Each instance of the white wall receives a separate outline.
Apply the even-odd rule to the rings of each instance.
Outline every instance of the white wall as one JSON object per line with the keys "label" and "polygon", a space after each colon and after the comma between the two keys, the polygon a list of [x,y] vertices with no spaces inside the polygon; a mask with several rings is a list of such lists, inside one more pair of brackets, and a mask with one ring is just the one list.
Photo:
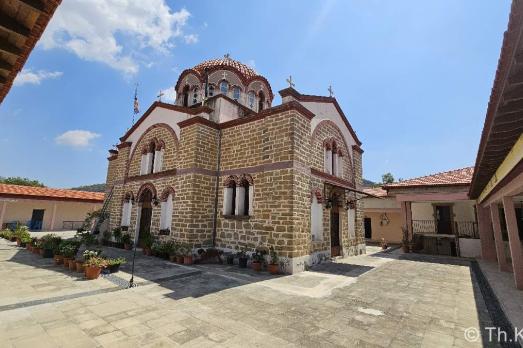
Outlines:
{"label": "white wall", "polygon": [[387,198],[380,199],[376,198],[366,198],[362,199],[364,209],[401,209],[400,204],[395,198],[391,197]]}
{"label": "white wall", "polygon": [[479,239],[460,238],[459,240],[460,252],[462,257],[480,258],[481,256],[481,250],[480,239]]}
{"label": "white wall", "polygon": [[[465,201],[460,201],[452,202],[452,209],[454,216],[454,221],[475,221],[474,206],[474,201],[470,200]],[[434,211],[433,204],[440,204],[435,202],[412,202],[412,216],[413,220],[434,220]],[[449,203],[447,202],[442,202],[441,204]]]}

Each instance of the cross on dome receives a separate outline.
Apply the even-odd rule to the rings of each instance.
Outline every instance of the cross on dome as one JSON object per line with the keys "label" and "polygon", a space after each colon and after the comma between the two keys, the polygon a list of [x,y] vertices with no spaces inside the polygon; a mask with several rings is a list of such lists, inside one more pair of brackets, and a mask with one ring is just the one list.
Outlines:
{"label": "cross on dome", "polygon": [[290,75],[288,79],[286,79],[287,84],[288,83],[290,88],[293,88],[295,85],[292,80],[292,76]]}
{"label": "cross on dome", "polygon": [[333,97],[334,93],[334,92],[331,85],[330,84],[328,89],[329,95],[329,97]]}
{"label": "cross on dome", "polygon": [[225,59],[230,59],[230,54],[228,53],[227,52],[224,56]]}

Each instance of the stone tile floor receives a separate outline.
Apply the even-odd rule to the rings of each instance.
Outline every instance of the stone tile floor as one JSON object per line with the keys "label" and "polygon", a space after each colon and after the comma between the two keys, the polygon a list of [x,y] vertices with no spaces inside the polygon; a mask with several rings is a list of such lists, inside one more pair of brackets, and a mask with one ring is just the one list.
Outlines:
{"label": "stone tile floor", "polygon": [[[80,283],[102,292],[56,302],[22,306],[14,309],[0,308],[0,347],[7,347],[204,347],[208,346],[241,347],[247,346],[266,347],[294,346],[313,347],[464,347],[494,346],[481,340],[470,343],[464,339],[464,329],[491,325],[489,315],[467,261],[419,257],[404,261],[398,252],[364,255],[339,260],[296,275],[274,277],[264,273],[259,274],[233,266],[201,265],[181,269],[195,273],[186,277],[166,277],[164,272],[150,279],[133,289],[105,291],[115,286],[105,278],[89,282],[63,278],[63,273],[42,265],[42,259],[4,243],[0,247],[0,298],[9,297],[11,302],[25,303],[31,291],[39,298],[55,296],[53,289],[36,287],[26,275],[42,271],[35,277],[48,286],[54,283],[69,283],[69,289],[74,292]],[[146,263],[142,263],[142,272],[147,270]],[[167,275],[172,268],[164,265]],[[62,275],[53,278],[52,272]]]}

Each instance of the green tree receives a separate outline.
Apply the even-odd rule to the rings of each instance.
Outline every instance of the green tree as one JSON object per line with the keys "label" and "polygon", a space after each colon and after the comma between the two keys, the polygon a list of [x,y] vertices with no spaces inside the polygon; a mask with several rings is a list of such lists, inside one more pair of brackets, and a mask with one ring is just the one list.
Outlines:
{"label": "green tree", "polygon": [[394,182],[394,178],[392,174],[389,172],[382,175],[382,183],[385,184],[393,183]]}
{"label": "green tree", "polygon": [[3,184],[20,185],[24,186],[41,187],[45,187],[45,185],[37,180],[32,180],[27,178],[19,177],[0,177],[0,183]]}

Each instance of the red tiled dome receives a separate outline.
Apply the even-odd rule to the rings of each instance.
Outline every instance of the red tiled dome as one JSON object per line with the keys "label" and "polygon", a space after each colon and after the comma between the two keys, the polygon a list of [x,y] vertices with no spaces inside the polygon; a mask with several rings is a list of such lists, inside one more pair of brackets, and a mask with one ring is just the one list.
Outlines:
{"label": "red tiled dome", "polygon": [[205,68],[209,68],[211,71],[226,67],[234,69],[241,73],[246,80],[248,80],[256,76],[259,76],[254,69],[240,62],[227,57],[219,59],[213,59],[205,61],[195,66],[193,69],[203,76]]}

